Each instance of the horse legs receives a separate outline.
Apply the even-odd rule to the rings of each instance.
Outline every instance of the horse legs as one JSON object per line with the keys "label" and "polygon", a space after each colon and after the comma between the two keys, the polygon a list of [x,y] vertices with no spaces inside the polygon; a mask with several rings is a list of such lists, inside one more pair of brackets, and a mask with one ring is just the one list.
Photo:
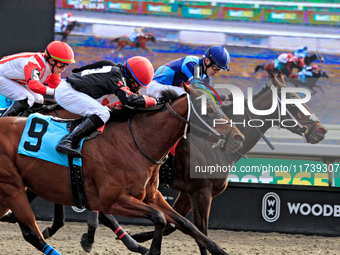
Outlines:
{"label": "horse legs", "polygon": [[125,217],[134,218],[144,218],[148,219],[154,223],[155,229],[153,238],[150,249],[148,254],[153,255],[159,255],[161,251],[161,244],[163,236],[163,232],[166,225],[166,220],[162,212],[151,207],[142,202],[127,194],[122,194],[113,206],[112,210],[114,214],[121,215]]}
{"label": "horse legs", "polygon": [[[206,190],[200,190],[192,195],[190,196],[191,200],[193,215],[194,223],[197,228],[204,234],[208,237],[208,225],[210,209],[211,208],[212,196],[208,189]],[[199,247],[201,255],[207,255],[207,252],[205,248],[199,243],[197,243]]]}
{"label": "horse legs", "polygon": [[110,228],[125,245],[129,250],[133,252],[137,252],[141,254],[146,254],[148,251],[148,249],[140,245],[133,239],[131,237],[125,230],[121,228],[116,219],[111,215],[103,214],[105,213],[101,212],[99,214],[99,219],[106,227]]}
{"label": "horse legs", "polygon": [[87,252],[91,252],[93,246],[94,240],[95,232],[98,227],[99,223],[98,216],[98,212],[96,211],[90,211],[88,217],[87,224],[88,228],[88,232],[82,235],[80,243],[82,248]]}
{"label": "horse legs", "polygon": [[[173,209],[181,215],[185,217],[191,210],[191,205],[189,196],[186,193],[180,192],[174,203],[173,208]],[[152,238],[154,234],[154,231],[153,231],[142,233],[138,233],[130,236],[138,242],[144,242],[149,240],[152,239]],[[167,236],[173,233],[176,229],[177,228],[170,225],[169,225],[165,228],[163,236]]]}
{"label": "horse legs", "polygon": [[63,205],[55,204],[54,205],[54,217],[53,222],[51,227],[47,227],[42,230],[42,233],[45,239],[47,239],[51,237],[61,228],[65,225],[65,212],[64,207]]}
{"label": "horse legs", "polygon": [[[0,205],[0,213],[7,210],[7,208],[11,209],[13,213],[17,219],[23,235],[24,239],[45,254],[56,255],[60,255],[60,253],[53,248],[53,247],[46,243],[37,225],[34,214],[30,205],[25,190],[24,192],[23,183],[19,186],[22,186],[22,189],[18,189],[16,184],[15,190],[13,190],[13,187],[8,188],[9,184],[5,186],[7,187],[6,191],[0,188],[0,197],[5,199],[5,203]],[[4,205],[8,203],[8,207]]]}
{"label": "horse legs", "polygon": [[152,200],[147,202],[147,204],[158,210],[162,211],[168,223],[173,223],[178,229],[184,233],[189,235],[195,239],[198,244],[205,248],[209,250],[211,254],[215,255],[224,254],[228,254],[222,250],[219,246],[202,233],[188,220],[174,211],[172,207],[166,202],[161,193],[157,190]]}

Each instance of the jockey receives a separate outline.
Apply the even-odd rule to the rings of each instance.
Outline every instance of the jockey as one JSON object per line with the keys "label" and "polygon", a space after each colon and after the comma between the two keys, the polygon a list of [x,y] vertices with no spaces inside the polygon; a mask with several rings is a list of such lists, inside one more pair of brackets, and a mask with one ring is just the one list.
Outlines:
{"label": "jockey", "polygon": [[[16,116],[33,105],[35,103],[43,104],[45,100],[43,95],[54,95],[55,88],[58,86],[61,80],[61,74],[69,64],[74,63],[74,53],[71,47],[66,43],[59,41],[52,41],[47,47],[44,53],[28,53],[28,52],[11,55],[3,57],[0,61],[0,94],[14,101],[14,104],[8,108],[1,118],[7,116]],[[43,85],[47,82],[48,86]]]}
{"label": "jockey", "polygon": [[298,58],[305,58],[307,56],[307,52],[308,48],[309,47],[305,46],[302,48],[298,49],[294,52],[294,56]]}
{"label": "jockey", "polygon": [[130,41],[133,42],[137,43],[137,40],[139,36],[143,36],[145,35],[143,31],[145,29],[142,27],[138,28],[135,28],[133,32],[129,37]]}
{"label": "jockey", "polygon": [[289,63],[295,61],[297,61],[297,58],[292,55],[294,54],[288,53],[283,53],[279,55],[277,59],[274,60],[274,67],[280,71]]}
{"label": "jockey", "polygon": [[[203,79],[215,76],[220,70],[230,70],[229,64],[230,62],[230,56],[227,50],[222,46],[212,46],[206,50],[204,56],[200,58],[195,56],[188,56],[170,62],[159,67],[155,73],[154,77],[147,90],[147,94],[156,97],[160,97],[162,90],[173,89],[180,95],[186,93],[182,87],[182,82],[188,83],[186,82],[195,83],[195,66],[199,66],[202,71],[199,78],[203,80]],[[229,100],[225,94],[223,100]]]}
{"label": "jockey", "polygon": [[135,107],[142,107],[146,108],[167,102],[164,98],[157,99],[146,96],[140,95],[139,91],[141,87],[147,87],[151,81],[154,73],[154,68],[149,60],[140,56],[136,56],[127,60],[123,65],[114,63],[108,60],[103,60],[78,68],[72,70],[73,73],[68,76],[66,80],[63,80],[56,90],[55,97],[57,102],[65,109],[73,113],[86,117],[84,121],[78,126],[64,139],[57,145],[56,150],[63,153],[77,157],[83,156],[75,148],[82,139],[106,123],[110,117],[110,110],[104,105],[108,104],[108,100],[105,96],[114,94],[120,100],[117,105],[127,105]]}
{"label": "jockey", "polygon": [[64,13],[61,17],[60,21],[61,25],[61,32],[65,32],[65,31],[67,27],[70,22],[70,18],[72,17],[72,13],[70,12],[66,13]]}
{"label": "jockey", "polygon": [[[323,76],[321,73],[322,73],[322,70],[319,69],[318,65],[314,65],[312,66],[305,66],[298,74],[298,80],[305,83],[308,83],[307,79],[309,78],[313,78]],[[323,77],[327,77],[327,74],[326,76]]]}

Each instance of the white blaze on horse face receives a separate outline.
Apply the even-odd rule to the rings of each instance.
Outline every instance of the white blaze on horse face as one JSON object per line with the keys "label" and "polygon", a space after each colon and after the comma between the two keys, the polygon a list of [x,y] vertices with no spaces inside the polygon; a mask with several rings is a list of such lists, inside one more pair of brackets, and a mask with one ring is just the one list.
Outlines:
{"label": "white blaze on horse face", "polygon": [[254,108],[253,103],[253,98],[252,87],[248,87],[248,107],[251,112],[256,115],[264,116],[272,114],[276,109],[278,104],[277,97],[277,90],[276,86],[271,88],[272,92],[272,105],[270,109],[266,110],[258,110]]}
{"label": "white blaze on horse face", "polygon": [[[311,98],[311,94],[309,90],[302,88],[298,88],[284,87],[286,88],[282,88],[281,93],[282,114],[285,115],[286,115],[286,105],[289,104],[293,104],[297,106],[303,114],[308,115],[308,116],[312,114],[301,104],[308,102]],[[292,98],[286,98],[287,93],[303,93],[307,96],[304,98],[296,98],[290,99]]]}

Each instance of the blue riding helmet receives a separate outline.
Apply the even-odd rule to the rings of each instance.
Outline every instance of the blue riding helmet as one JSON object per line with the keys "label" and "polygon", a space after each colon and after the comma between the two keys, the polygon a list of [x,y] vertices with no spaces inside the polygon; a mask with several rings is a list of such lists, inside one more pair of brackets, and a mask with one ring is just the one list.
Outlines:
{"label": "blue riding helmet", "polygon": [[229,62],[230,64],[230,56],[227,50],[222,46],[213,46],[211,47],[205,51],[205,57],[209,58],[211,61],[212,62],[208,67],[209,67],[213,64],[215,64],[219,67],[226,70],[230,71]]}

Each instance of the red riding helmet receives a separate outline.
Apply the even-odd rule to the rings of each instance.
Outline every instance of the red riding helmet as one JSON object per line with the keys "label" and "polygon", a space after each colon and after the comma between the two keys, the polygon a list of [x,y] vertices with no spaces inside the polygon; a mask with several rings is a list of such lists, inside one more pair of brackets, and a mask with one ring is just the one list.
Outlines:
{"label": "red riding helmet", "polygon": [[44,53],[45,53],[45,55],[55,60],[56,61],[61,62],[67,64],[75,63],[74,57],[74,53],[72,49],[67,43],[59,41],[52,41],[47,47]]}
{"label": "red riding helmet", "polygon": [[151,63],[147,58],[140,56],[136,56],[129,59],[124,63],[124,67],[128,69],[133,77],[141,86],[146,88],[151,81],[152,81],[154,73],[154,69]]}
{"label": "red riding helmet", "polygon": [[72,17],[72,13],[70,12],[68,12],[68,17]]}
{"label": "red riding helmet", "polygon": [[313,70],[318,70],[319,69],[318,65],[314,65],[312,66]]}

